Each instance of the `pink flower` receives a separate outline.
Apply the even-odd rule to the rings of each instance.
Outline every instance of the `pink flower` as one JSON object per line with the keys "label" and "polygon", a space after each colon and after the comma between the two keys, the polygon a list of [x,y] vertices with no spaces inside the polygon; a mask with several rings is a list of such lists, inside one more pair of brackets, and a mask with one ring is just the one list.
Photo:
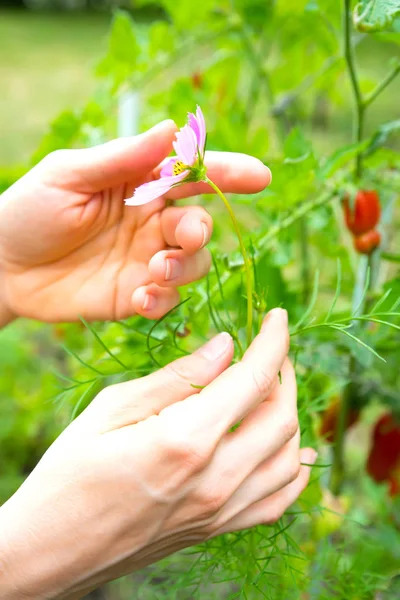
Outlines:
{"label": "pink flower", "polygon": [[196,114],[188,113],[188,122],[176,135],[176,141],[172,144],[177,155],[168,159],[165,163],[161,170],[160,179],[146,183],[138,187],[135,191],[133,197],[125,200],[126,205],[133,206],[138,206],[146,204],[158,198],[168,192],[171,188],[189,181],[196,182],[204,180],[206,172],[204,164],[204,157],[206,141],[206,127],[204,117],[200,107],[197,106]]}

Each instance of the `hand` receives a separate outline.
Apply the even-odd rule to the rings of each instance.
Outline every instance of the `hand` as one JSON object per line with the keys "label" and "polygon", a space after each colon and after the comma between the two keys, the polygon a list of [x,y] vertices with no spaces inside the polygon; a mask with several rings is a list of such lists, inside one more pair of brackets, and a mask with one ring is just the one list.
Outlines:
{"label": "hand", "polygon": [[[169,195],[142,207],[126,207],[123,201],[142,183],[158,176],[159,166],[171,151],[176,129],[173,121],[164,121],[146,133],[133,138],[123,138],[90,149],[58,151],[50,155],[2,195],[0,202],[0,306],[13,315],[30,317],[50,322],[77,320],[81,315],[89,320],[118,320],[136,313],[152,319],[159,318],[179,302],[177,287],[198,279],[206,274],[210,265],[209,251],[204,247],[212,234],[212,218],[202,207],[166,207],[166,201],[212,191],[206,184],[191,184],[172,190]],[[252,193],[263,189],[269,183],[270,171],[258,160],[245,155],[209,152],[206,157],[210,176],[222,189],[239,193]]]}
{"label": "hand", "polygon": [[[154,562],[178,550],[223,533],[275,522],[297,498],[308,482],[311,468],[300,463],[314,463],[317,454],[310,448],[299,450],[295,375],[287,356],[289,342],[286,311],[275,309],[269,313],[259,334],[241,362],[229,367],[233,353],[233,342],[228,334],[221,334],[196,352],[147,377],[113,386],[103,391],[57,440],[19,490],[0,510],[0,563],[3,567],[0,588],[1,600],[56,598],[77,598],[103,583]],[[242,420],[241,426],[231,433],[231,427]],[[200,393],[192,383],[205,386]],[[278,371],[282,373],[282,384],[278,380]]]}

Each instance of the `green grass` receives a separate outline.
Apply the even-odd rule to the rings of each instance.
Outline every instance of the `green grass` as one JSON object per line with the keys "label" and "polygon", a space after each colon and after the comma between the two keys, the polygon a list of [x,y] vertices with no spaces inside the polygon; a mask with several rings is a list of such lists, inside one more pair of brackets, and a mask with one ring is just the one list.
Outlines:
{"label": "green grass", "polygon": [[104,51],[106,36],[109,24],[109,16],[96,14],[48,14],[19,11],[0,11],[0,78],[2,90],[0,96],[0,130],[1,134],[0,155],[0,164],[7,165],[26,161],[37,146],[49,123],[62,109],[81,106],[95,87],[95,81],[92,75],[94,65]]}

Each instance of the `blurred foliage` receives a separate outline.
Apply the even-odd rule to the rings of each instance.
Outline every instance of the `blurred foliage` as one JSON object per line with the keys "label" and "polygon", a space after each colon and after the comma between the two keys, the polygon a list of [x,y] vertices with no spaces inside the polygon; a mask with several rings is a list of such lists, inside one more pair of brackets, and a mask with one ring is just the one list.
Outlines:
{"label": "blurred foliage", "polygon": [[[182,125],[187,111],[200,104],[207,118],[209,149],[252,153],[271,167],[274,179],[269,189],[252,197],[231,197],[254,261],[256,310],[260,320],[266,309],[282,304],[290,312],[292,352],[298,374],[300,423],[303,443],[319,447],[320,459],[311,484],[297,505],[279,524],[220,538],[106,587],[103,598],[183,598],[360,599],[397,598],[395,577],[400,571],[400,515],[398,501],[389,498],[386,484],[377,485],[365,473],[371,429],[384,409],[400,414],[399,313],[400,284],[398,251],[400,171],[399,120],[395,99],[400,92],[399,80],[395,78],[399,54],[398,1],[366,0],[352,7],[354,29],[350,40],[362,96],[375,99],[364,109],[364,137],[351,136],[356,116],[343,48],[342,4],[334,0],[204,0],[195,6],[185,0],[135,1],[136,9],[158,6],[162,16],[148,24],[124,11],[116,10],[105,54],[97,66],[98,90],[84,107],[65,111],[54,120],[33,157],[32,164],[56,148],[86,145],[115,136],[119,95],[140,91],[142,130],[169,116]],[[181,290],[185,303],[158,324],[135,317],[120,323],[50,327],[17,323],[0,335],[0,359],[6,370],[0,382],[1,499],[9,496],[68,419],[79,413],[104,385],[142,375],[198,346],[217,330],[227,329],[242,342],[245,318],[242,260],[222,207],[214,197],[201,198],[216,220],[213,242],[214,267],[208,279]],[[360,187],[378,189],[384,211],[381,224],[384,246],[374,255],[373,280],[368,284],[367,258],[356,255],[344,224],[340,201],[344,191],[351,192]],[[325,409],[348,389],[349,376],[357,388],[350,399],[361,411],[361,419],[342,439],[346,470],[342,492],[335,498],[328,490],[334,450],[318,434]],[[0,170],[0,189],[5,189],[26,167]],[[354,179],[354,164],[362,156],[362,179]],[[51,375],[49,364],[60,376]]]}

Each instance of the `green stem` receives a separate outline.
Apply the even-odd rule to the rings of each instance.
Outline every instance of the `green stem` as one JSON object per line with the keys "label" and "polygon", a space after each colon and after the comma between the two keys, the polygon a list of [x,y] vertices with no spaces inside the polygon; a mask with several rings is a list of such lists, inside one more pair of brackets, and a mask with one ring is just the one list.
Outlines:
{"label": "green stem", "polygon": [[306,306],[309,300],[310,292],[310,270],[308,232],[308,224],[307,220],[304,215],[300,220],[299,224],[300,226],[300,240],[301,262],[301,272],[303,292],[303,302]]}
{"label": "green stem", "polygon": [[253,290],[252,271],[252,267],[243,239],[237,219],[229,202],[218,186],[207,177],[206,177],[204,181],[210,185],[222,200],[229,214],[238,239],[241,252],[243,257],[246,275],[247,305],[247,346],[251,344],[253,336]]}
{"label": "green stem", "polygon": [[[336,197],[336,193],[334,189],[331,189],[320,196],[316,198],[301,204],[281,219],[279,223],[271,226],[269,225],[267,233],[258,240],[257,247],[259,254],[259,258],[262,258],[270,249],[273,244],[274,240],[278,237],[280,233],[294,224],[304,215],[326,204],[331,201]],[[234,275],[231,272],[227,271],[221,276],[221,283],[224,284]],[[206,302],[205,300],[199,302],[197,306],[194,309],[196,313],[203,309]],[[211,294],[218,291],[218,283],[217,286],[211,290]]]}
{"label": "green stem", "polygon": [[[355,143],[360,143],[362,139],[364,130],[364,110],[365,108],[356,72],[353,49],[351,42],[351,0],[344,0],[343,11],[343,33],[344,55],[350,80],[354,102],[354,125],[353,138]],[[355,175],[358,180],[361,176],[362,170],[362,157],[360,152],[356,155]]]}
{"label": "green stem", "polygon": [[345,436],[350,408],[350,404],[353,400],[353,396],[356,392],[355,387],[354,376],[357,364],[353,356],[351,355],[348,369],[350,380],[346,387],[342,396],[335,437],[335,441],[333,449],[333,464],[331,474],[330,486],[333,494],[337,495],[341,492],[345,471],[344,444]]}
{"label": "green stem", "polygon": [[368,107],[371,103],[375,101],[376,99],[394,79],[400,72],[400,61],[388,74],[375,88],[371,93],[364,98],[363,104],[364,108]]}
{"label": "green stem", "polygon": [[[351,355],[348,368],[349,381],[342,396],[335,435],[335,442],[333,450],[333,462],[330,485],[332,492],[336,495],[340,493],[344,478],[345,471],[344,454],[344,441],[349,412],[351,403],[354,399],[353,396],[358,392],[354,388],[354,378],[357,368],[356,360]],[[343,50],[352,90],[354,105],[354,118],[353,141],[360,144],[363,136],[364,124],[364,114],[365,108],[356,72],[353,49],[351,43],[351,0],[343,0]],[[355,180],[360,179],[362,174],[362,158],[361,153],[357,153],[355,160]],[[365,267],[363,280],[367,275],[367,270]]]}

